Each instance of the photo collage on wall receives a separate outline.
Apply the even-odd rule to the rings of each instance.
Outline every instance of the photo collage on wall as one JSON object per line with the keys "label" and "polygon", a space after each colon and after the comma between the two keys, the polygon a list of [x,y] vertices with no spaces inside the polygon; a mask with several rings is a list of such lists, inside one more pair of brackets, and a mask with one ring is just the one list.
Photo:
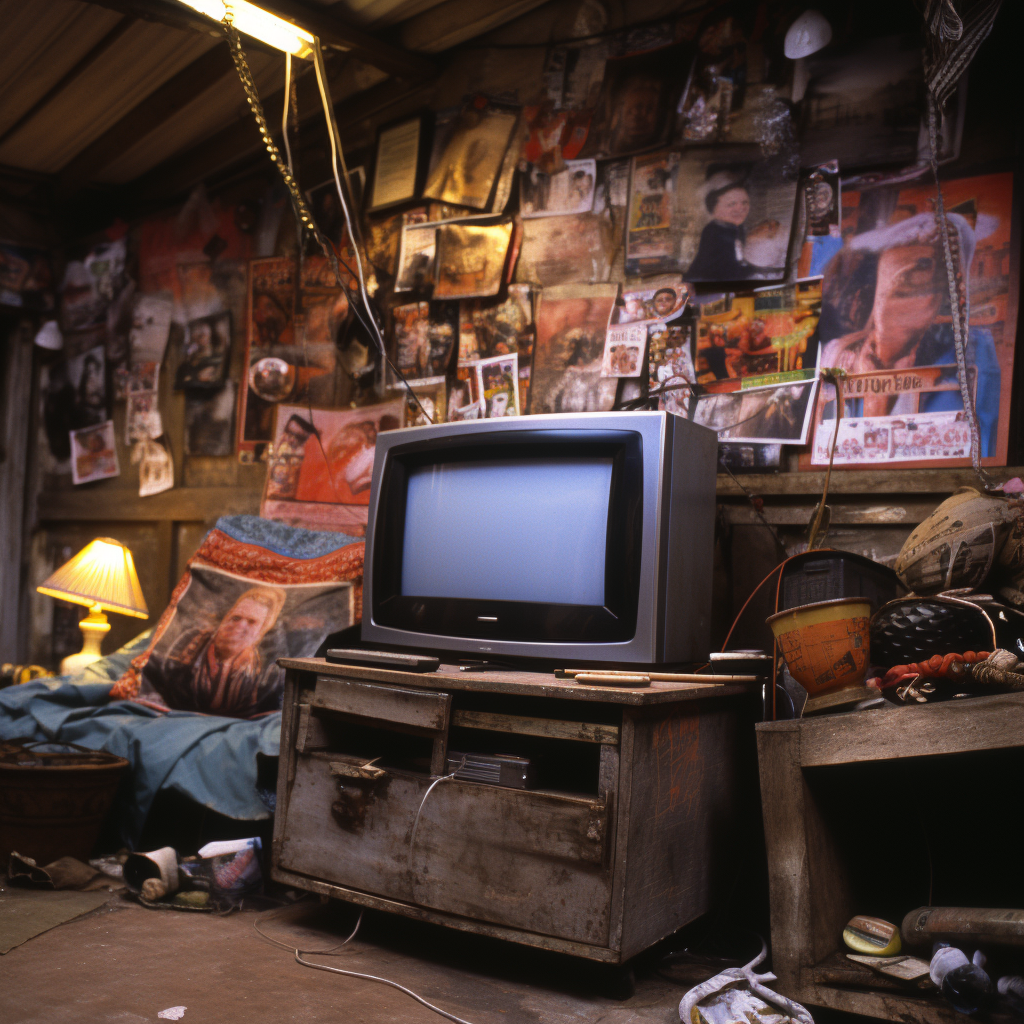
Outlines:
{"label": "photo collage on wall", "polygon": [[[232,206],[197,192],[182,207],[74,254],[55,283],[33,249],[0,243],[0,289],[29,305],[43,303],[49,287],[65,348],[42,368],[40,422],[48,472],[71,473],[77,483],[138,471],[140,494],[154,494],[183,480],[200,458],[230,458],[265,467],[264,514],[284,521],[360,534],[365,527],[367,454],[380,430],[514,416],[658,408],[717,431],[722,451],[757,449],[750,466],[792,468],[968,465],[974,425],[963,408],[964,388],[972,399],[984,464],[1005,464],[1009,450],[1018,275],[1013,172],[994,162],[972,178],[954,174],[966,117],[966,80],[950,95],[937,128],[947,234],[942,237],[924,113],[925,72],[919,38],[831,19],[832,42],[797,62],[782,55],[791,11],[779,0],[760,5],[709,2],[633,28],[596,32],[517,55],[465,57],[474,70],[439,110],[420,109],[377,124],[363,149],[346,152],[348,175],[301,182],[326,247],[296,233],[283,194]],[[970,312],[962,370],[957,367],[946,251],[958,265],[956,306]],[[843,371],[841,405],[825,372]]]}

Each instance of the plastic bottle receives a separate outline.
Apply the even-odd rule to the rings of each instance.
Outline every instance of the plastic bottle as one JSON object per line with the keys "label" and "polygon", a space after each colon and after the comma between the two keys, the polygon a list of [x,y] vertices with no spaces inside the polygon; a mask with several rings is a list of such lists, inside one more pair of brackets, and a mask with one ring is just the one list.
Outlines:
{"label": "plastic bottle", "polygon": [[977,1013],[991,1001],[994,991],[991,980],[983,968],[986,961],[984,955],[979,951],[974,954],[972,963],[961,950],[944,943],[936,943],[930,965],[930,977],[942,994],[958,1012],[969,1015]]}

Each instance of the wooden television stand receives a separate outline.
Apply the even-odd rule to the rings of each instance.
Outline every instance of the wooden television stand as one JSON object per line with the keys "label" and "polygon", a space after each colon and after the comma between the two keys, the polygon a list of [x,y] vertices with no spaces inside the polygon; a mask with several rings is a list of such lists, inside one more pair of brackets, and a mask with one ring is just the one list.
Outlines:
{"label": "wooden television stand", "polygon": [[[272,876],[289,885],[420,920],[619,965],[710,909],[713,879],[735,845],[734,814],[741,790],[746,748],[752,748],[753,694],[744,685],[657,683],[642,689],[581,685],[546,674],[515,671],[460,672],[453,664],[426,674],[327,663],[321,659],[282,659],[286,674]],[[535,788],[521,789],[453,779],[440,781],[449,751],[529,756],[537,769]]]}

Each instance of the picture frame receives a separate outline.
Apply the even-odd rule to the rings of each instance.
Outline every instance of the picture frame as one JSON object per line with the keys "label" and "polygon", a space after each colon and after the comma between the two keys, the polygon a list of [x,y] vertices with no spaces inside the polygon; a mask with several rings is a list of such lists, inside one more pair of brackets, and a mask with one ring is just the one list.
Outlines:
{"label": "picture frame", "polygon": [[373,171],[366,205],[367,211],[373,213],[414,200],[421,194],[425,179],[430,151],[431,121],[426,111],[411,116],[389,122],[378,129],[374,150]]}

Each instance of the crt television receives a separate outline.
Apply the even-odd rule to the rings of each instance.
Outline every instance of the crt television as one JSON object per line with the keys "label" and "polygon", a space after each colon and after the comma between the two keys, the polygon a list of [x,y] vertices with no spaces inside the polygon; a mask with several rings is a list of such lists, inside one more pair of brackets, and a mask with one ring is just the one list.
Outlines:
{"label": "crt television", "polygon": [[362,640],[376,645],[456,652],[486,660],[523,657],[574,663],[650,665],[705,660],[709,644],[717,440],[715,432],[664,411],[543,415],[458,422],[383,432],[377,438],[367,530]]}

